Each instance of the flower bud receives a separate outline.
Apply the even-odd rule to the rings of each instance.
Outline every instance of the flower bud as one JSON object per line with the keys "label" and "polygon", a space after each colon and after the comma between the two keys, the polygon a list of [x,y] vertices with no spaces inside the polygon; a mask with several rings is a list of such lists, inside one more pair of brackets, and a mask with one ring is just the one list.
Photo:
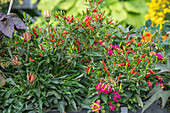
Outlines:
{"label": "flower bud", "polygon": [[27,41],[31,39],[30,33],[29,32],[25,32],[24,34],[23,32],[23,37],[25,41]]}
{"label": "flower bud", "polygon": [[11,58],[11,63],[13,66],[17,66],[18,64],[18,57],[16,56],[14,56],[12,60]]}
{"label": "flower bud", "polygon": [[45,18],[47,23],[51,22],[50,21],[51,14],[50,10],[44,10],[44,16]]}
{"label": "flower bud", "polygon": [[27,78],[28,82],[33,83],[36,77],[35,75],[30,73],[30,76],[27,72]]}

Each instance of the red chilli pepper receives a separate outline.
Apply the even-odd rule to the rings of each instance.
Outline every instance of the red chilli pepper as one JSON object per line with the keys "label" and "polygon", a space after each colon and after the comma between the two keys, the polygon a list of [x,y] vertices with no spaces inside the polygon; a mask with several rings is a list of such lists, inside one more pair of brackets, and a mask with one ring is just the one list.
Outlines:
{"label": "red chilli pepper", "polygon": [[77,36],[76,43],[76,45],[79,46],[79,41]]}
{"label": "red chilli pepper", "polygon": [[147,54],[144,54],[141,58],[145,57]]}
{"label": "red chilli pepper", "polygon": [[36,55],[39,57],[43,57],[45,55],[40,54]]}
{"label": "red chilli pepper", "polygon": [[141,42],[140,42],[136,44],[138,45],[136,46],[139,46],[143,43]]}
{"label": "red chilli pepper", "polygon": [[3,50],[0,54],[0,56],[5,53],[5,50]]}
{"label": "red chilli pepper", "polygon": [[138,61],[136,64],[137,65],[143,60],[141,59],[139,60]]}
{"label": "red chilli pepper", "polygon": [[108,22],[108,24],[112,24],[112,20]]}
{"label": "red chilli pepper", "polygon": [[111,38],[115,38],[117,36],[111,36]]}
{"label": "red chilli pepper", "polygon": [[106,34],[105,37],[112,35],[110,34]]}
{"label": "red chilli pepper", "polygon": [[150,69],[148,69],[150,73],[155,74],[157,73],[154,72]]}
{"label": "red chilli pepper", "polygon": [[36,62],[34,60],[29,57],[29,60],[32,62]]}
{"label": "red chilli pepper", "polygon": [[121,75],[121,73],[119,73],[118,80],[120,79]]}
{"label": "red chilli pepper", "polygon": [[122,52],[124,55],[124,46],[122,44]]}
{"label": "red chilli pepper", "polygon": [[41,43],[40,45],[42,50],[44,51],[45,50],[42,45]]}
{"label": "red chilli pepper", "polygon": [[130,53],[129,52],[131,51],[131,48],[129,48],[129,49],[126,53],[126,55]]}
{"label": "red chilli pepper", "polygon": [[126,65],[126,62],[129,66],[129,62],[128,57],[125,62]]}
{"label": "red chilli pepper", "polygon": [[52,39],[48,38],[49,41],[54,42],[55,40],[56,39]]}
{"label": "red chilli pepper", "polygon": [[62,34],[63,35],[68,33],[69,32],[65,30]]}
{"label": "red chilli pepper", "polygon": [[98,7],[98,5],[93,11],[94,13],[99,11],[97,9]]}
{"label": "red chilli pepper", "polygon": [[126,39],[127,40],[129,36],[129,35],[128,33]]}
{"label": "red chilli pepper", "polygon": [[90,66],[86,68],[86,76],[88,74],[91,67]]}
{"label": "red chilli pepper", "polygon": [[149,74],[144,77],[146,78],[150,76],[151,75]]}
{"label": "red chilli pepper", "polygon": [[107,70],[105,66],[104,65],[103,67],[106,72]]}
{"label": "red chilli pepper", "polygon": [[71,33],[73,29],[73,28],[71,25]]}
{"label": "red chilli pepper", "polygon": [[134,66],[130,72],[133,73],[136,68],[136,64],[135,67]]}
{"label": "red chilli pepper", "polygon": [[23,40],[23,44],[24,46],[25,39]]}
{"label": "red chilli pepper", "polygon": [[66,39],[62,40],[59,44],[62,44],[65,40]]}

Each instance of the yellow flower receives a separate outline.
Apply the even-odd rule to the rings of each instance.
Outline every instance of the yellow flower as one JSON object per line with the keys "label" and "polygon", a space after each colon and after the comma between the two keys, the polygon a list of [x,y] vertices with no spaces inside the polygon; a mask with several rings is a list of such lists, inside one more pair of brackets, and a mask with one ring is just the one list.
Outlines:
{"label": "yellow flower", "polygon": [[147,20],[150,19],[152,20],[152,24],[155,25],[156,25],[160,24],[160,31],[162,28],[162,24],[168,21],[169,20],[163,20],[165,19],[165,15],[168,13],[170,13],[170,1],[166,0],[150,0],[152,1],[147,3],[147,4],[149,7],[148,14],[145,15],[145,19]]}

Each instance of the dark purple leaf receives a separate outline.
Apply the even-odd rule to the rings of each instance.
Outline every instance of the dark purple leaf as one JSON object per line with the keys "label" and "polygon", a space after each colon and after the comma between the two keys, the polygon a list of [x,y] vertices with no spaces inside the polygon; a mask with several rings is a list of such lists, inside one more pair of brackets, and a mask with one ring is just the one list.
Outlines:
{"label": "dark purple leaf", "polygon": [[5,35],[11,38],[12,38],[12,36],[14,28],[14,24],[12,20],[10,19],[12,18],[8,18],[6,21],[6,26],[1,20],[0,23],[0,31]]}
{"label": "dark purple leaf", "polygon": [[20,18],[16,17],[12,17],[14,25],[15,25],[17,29],[25,29],[25,24],[24,23]]}
{"label": "dark purple leaf", "polygon": [[0,13],[0,21],[7,17],[7,15],[5,13],[1,12]]}

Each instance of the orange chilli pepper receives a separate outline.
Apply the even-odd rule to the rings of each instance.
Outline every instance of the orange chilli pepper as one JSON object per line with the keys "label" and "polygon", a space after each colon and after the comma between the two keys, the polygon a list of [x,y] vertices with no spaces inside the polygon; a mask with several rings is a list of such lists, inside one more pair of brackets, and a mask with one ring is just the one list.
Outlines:
{"label": "orange chilli pepper", "polygon": [[115,62],[113,60],[113,68],[115,66]]}
{"label": "orange chilli pepper", "polygon": [[142,57],[142,58],[146,56],[146,55],[145,53]]}
{"label": "orange chilli pepper", "polygon": [[106,65],[104,61],[104,59],[102,59],[102,63],[105,67]]}
{"label": "orange chilli pepper", "polygon": [[29,60],[32,62],[36,62],[34,60],[29,57]]}
{"label": "orange chilli pepper", "polygon": [[149,61],[147,57],[146,59],[148,64],[149,64]]}
{"label": "orange chilli pepper", "polygon": [[157,73],[154,72],[150,69],[148,69],[150,73],[155,74]]}

